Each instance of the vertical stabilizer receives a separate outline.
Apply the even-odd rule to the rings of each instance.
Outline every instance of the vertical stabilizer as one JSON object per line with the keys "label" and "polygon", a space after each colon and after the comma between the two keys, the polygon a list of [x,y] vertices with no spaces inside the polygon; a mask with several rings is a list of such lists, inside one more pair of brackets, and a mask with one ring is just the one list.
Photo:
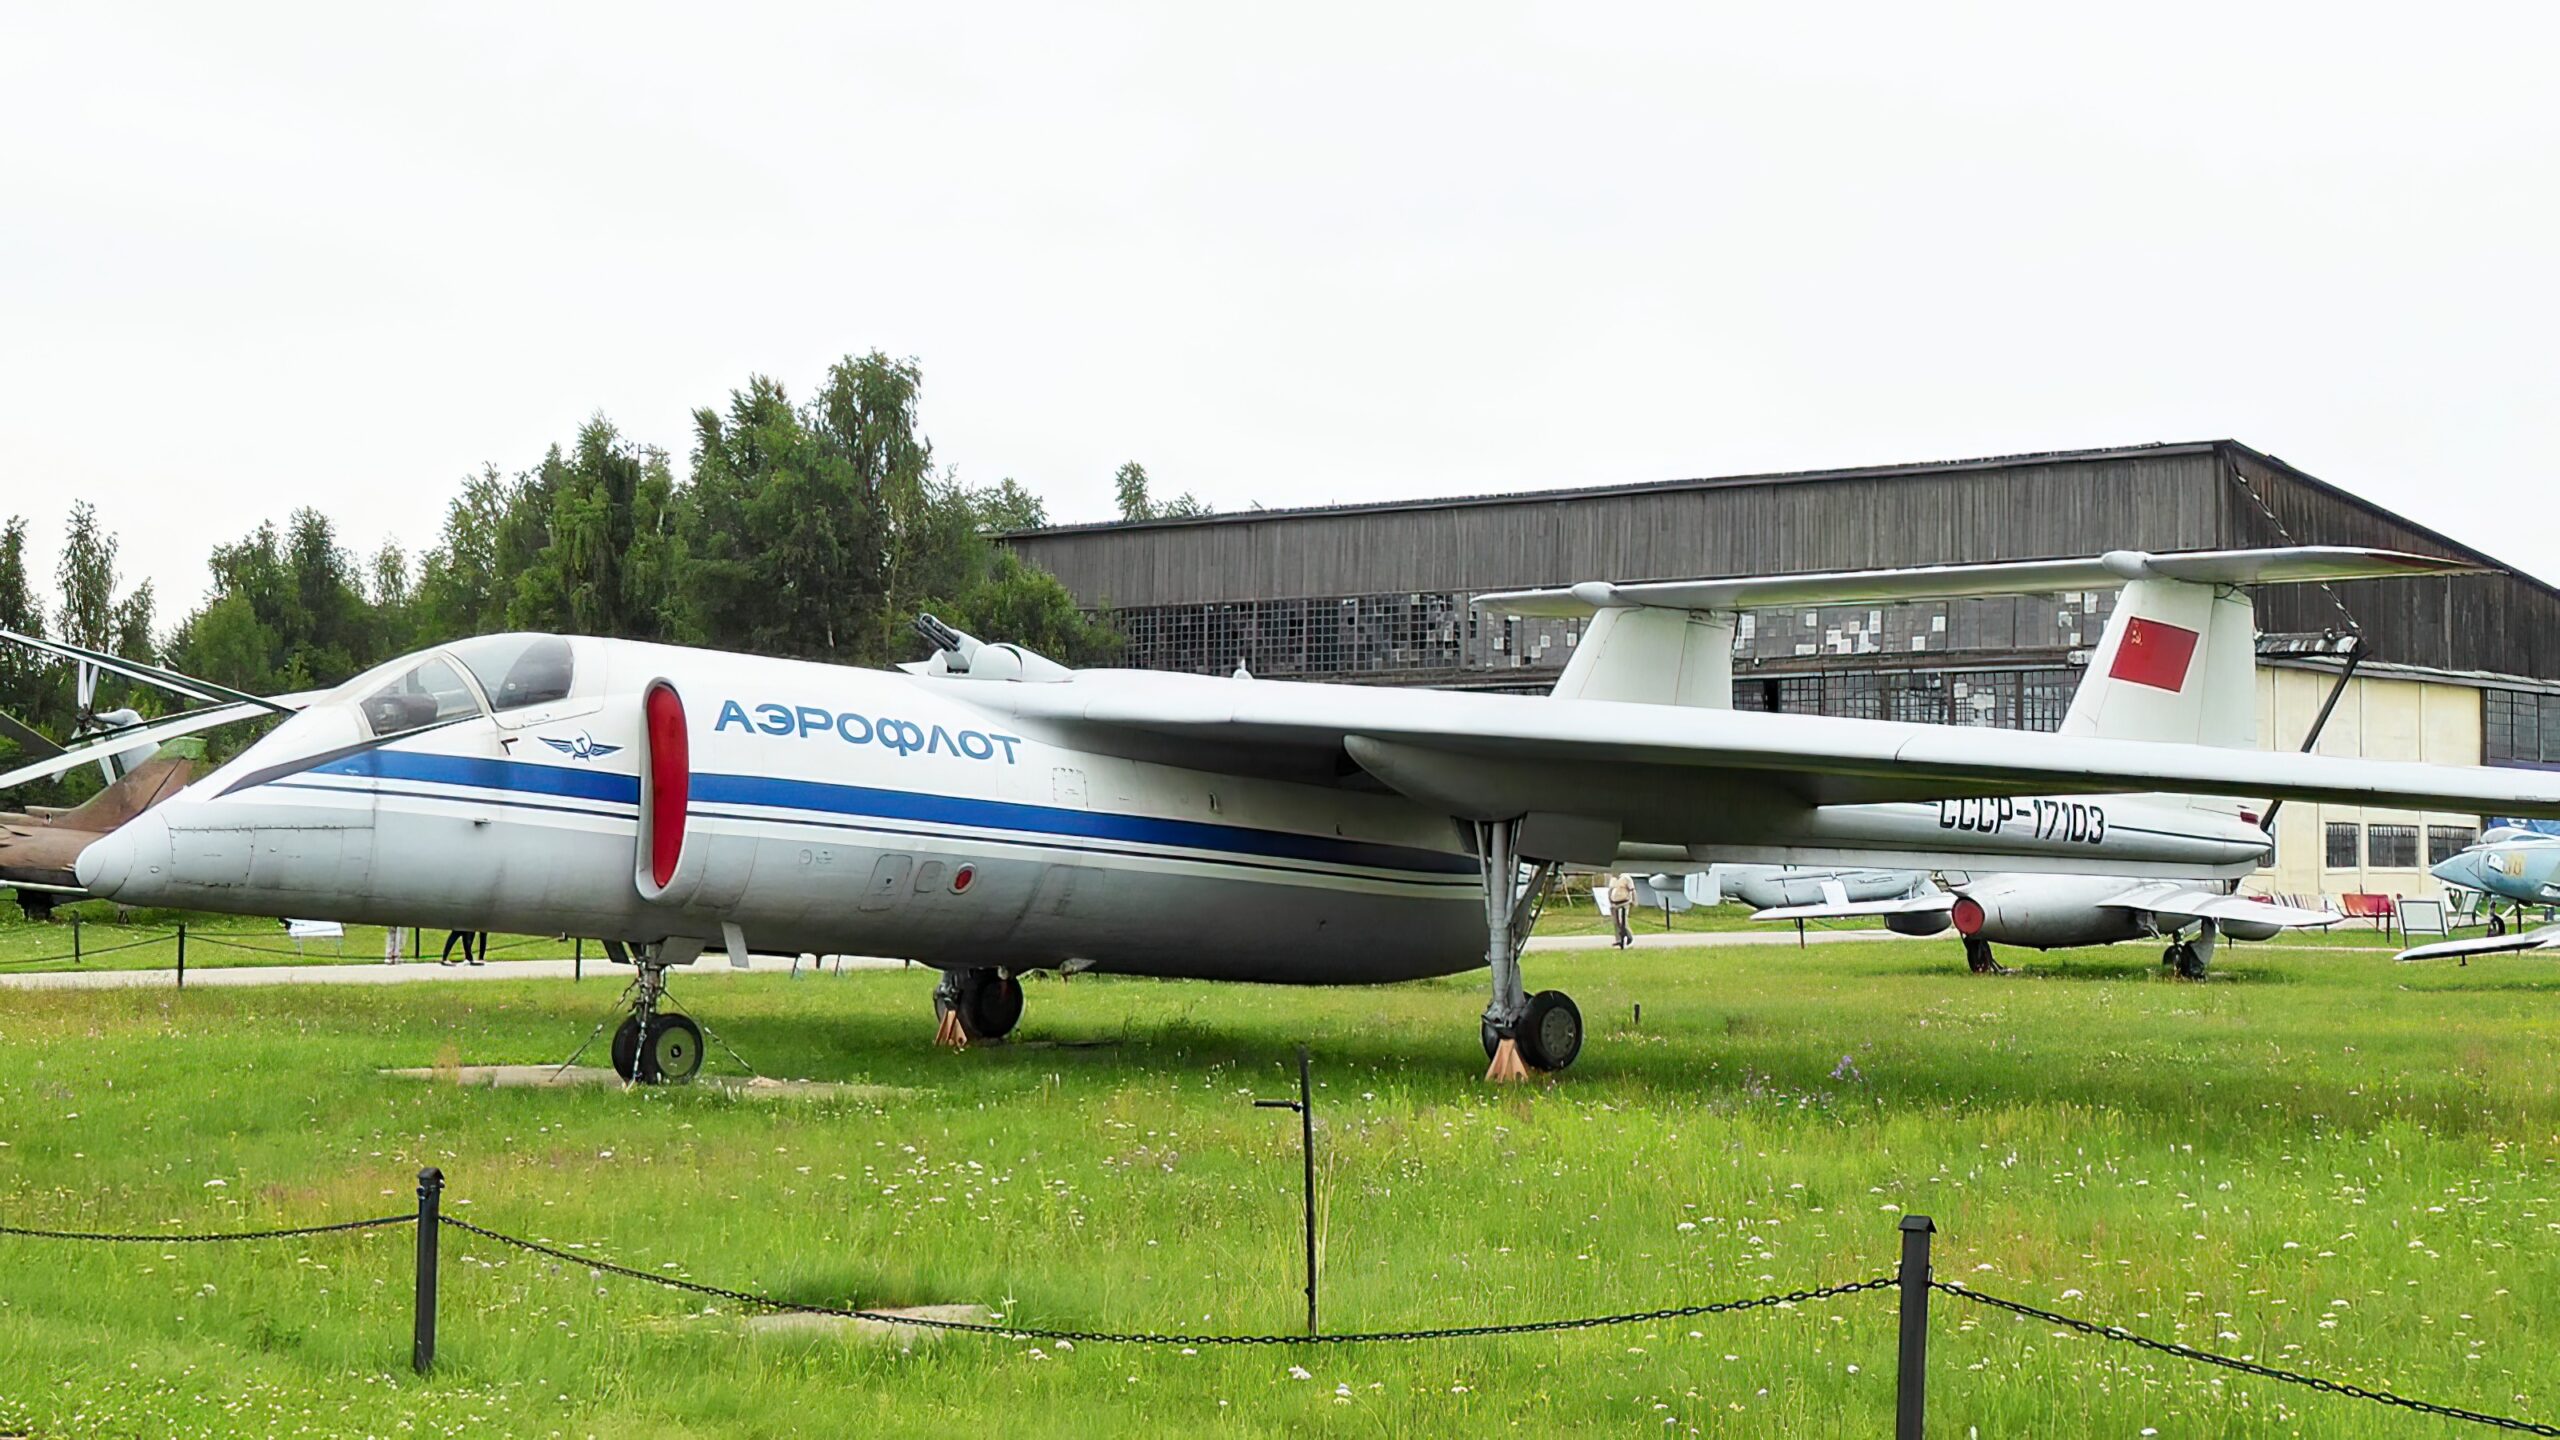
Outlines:
{"label": "vertical stabilizer", "polygon": [[2252,602],[2237,588],[2144,577],[2127,583],[2060,727],[2067,735],[2254,748],[2256,744],[2256,635]]}
{"label": "vertical stabilizer", "polygon": [[1737,623],[1732,613],[1652,607],[1610,607],[1593,614],[1582,637],[1550,694],[1559,698],[1676,705],[1720,709],[1732,708],[1732,655]]}

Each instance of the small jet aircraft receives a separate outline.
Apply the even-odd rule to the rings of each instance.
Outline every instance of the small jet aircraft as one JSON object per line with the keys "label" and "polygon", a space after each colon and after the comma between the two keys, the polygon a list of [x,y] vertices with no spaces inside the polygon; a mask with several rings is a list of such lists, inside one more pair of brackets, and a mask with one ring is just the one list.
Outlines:
{"label": "small jet aircraft", "polygon": [[[84,889],[124,901],[347,921],[581,933],[635,965],[634,1010],[616,1035],[616,1066],[638,1080],[682,1079],[700,1062],[699,1027],[661,1004],[666,973],[712,947],[905,955],[945,971],[935,997],[946,1041],[1003,1036],[1022,1013],[1021,974],[1039,968],[1281,983],[1378,983],[1489,968],[1492,994],[1478,1027],[1496,1079],[1567,1067],[1581,1050],[1582,1019],[1568,996],[1524,987],[1520,951],[1554,865],[1680,870],[1718,862],[1936,865],[1948,853],[1997,858],[2002,869],[2232,876],[2259,866],[2271,842],[2236,812],[2166,829],[2109,795],[2158,791],[2560,816],[2560,774],[2389,763],[2116,738],[2118,722],[2154,736],[2255,700],[2202,682],[2228,647],[2254,651],[2244,585],[2300,578],[2449,573],[2471,565],[2371,550],[2302,549],[2150,555],[1531,592],[1480,601],[1495,608],[1572,607],[1591,622],[1549,698],[1065,667],[925,620],[930,659],[889,672],[575,636],[515,634],[468,639],[389,662],[312,701],[224,766],[85,849],[76,867]],[[1739,610],[1832,599],[2042,592],[2130,582],[2097,654],[2099,733],[2052,735],[1730,710],[1732,639]]]}
{"label": "small jet aircraft", "polygon": [[[2482,892],[2489,897],[2488,933],[2481,936],[2437,942],[2403,951],[2397,958],[2411,961],[2541,949],[2560,943],[2560,926],[2548,925],[2529,930],[2520,928],[2525,906],[2560,904],[2560,836],[2520,827],[2500,826],[2485,832],[2477,843],[2432,867],[2430,873],[2450,885]],[[2507,920],[2494,908],[2500,900],[2512,902],[2518,927],[2512,934]]]}
{"label": "small jet aircraft", "polygon": [[2240,895],[2218,885],[2117,876],[2046,874],[1989,874],[1954,884],[1954,889],[1895,900],[1812,904],[1761,909],[1751,917],[1762,922],[1878,915],[1899,934],[1933,935],[1952,926],[1962,940],[1969,968],[1976,973],[2003,973],[1992,946],[1998,944],[2046,950],[2110,944],[2134,939],[2167,939],[2162,961],[2186,979],[2205,975],[2219,934],[2242,940],[2268,940],[2283,929],[2335,925],[2342,916]]}

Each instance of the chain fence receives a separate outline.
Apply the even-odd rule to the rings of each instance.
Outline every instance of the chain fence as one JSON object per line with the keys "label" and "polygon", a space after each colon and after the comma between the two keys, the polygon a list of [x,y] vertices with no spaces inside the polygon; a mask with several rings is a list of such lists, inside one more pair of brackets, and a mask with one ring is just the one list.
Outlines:
{"label": "chain fence", "polygon": [[448,1230],[592,1272],[766,1312],[834,1317],[890,1326],[1027,1341],[1197,1349],[1216,1347],[1336,1347],[1554,1334],[1777,1310],[1893,1289],[1901,1294],[1901,1365],[1897,1435],[1917,1438],[1924,1404],[1929,1295],[1936,1293],[2094,1338],[2347,1399],[2514,1433],[2560,1438],[2560,1426],[2413,1398],[2388,1389],[2320,1377],[2147,1336],[1933,1278],[1928,1259],[1930,1223],[1922,1217],[1905,1217],[1903,1261],[1895,1272],[1858,1280],[1739,1299],[1554,1319],[1406,1329],[1295,1333],[1197,1333],[1105,1330],[966,1320],[797,1301],[641,1269],[442,1214],[442,1175],[431,1169],[420,1176],[417,1211],[341,1222],[240,1231],[165,1233],[83,1231],[0,1224],[0,1237],[69,1242],[173,1245],[268,1241],[411,1226],[415,1234],[417,1259],[415,1367],[424,1373],[434,1358],[439,1268],[437,1237]]}
{"label": "chain fence", "polygon": [[2410,1398],[2396,1393],[2318,1377],[2137,1334],[2118,1326],[2104,1325],[1932,1279],[1930,1288],[1970,1302],[2058,1326],[2082,1335],[2119,1342],[2196,1363],[2219,1367],[2321,1392],[2514,1432],[2560,1437],[2560,1426],[2502,1416]]}
{"label": "chain fence", "polygon": [[656,1273],[561,1249],[444,1215],[442,1226],[569,1264],[670,1289],[775,1312],[839,1317],[883,1324],[1009,1338],[1095,1344],[1192,1347],[1393,1343],[1576,1331],[1791,1306],[1895,1286],[1893,1276],[1744,1299],[1596,1316],[1487,1325],[1362,1332],[1217,1334],[1101,1331],[954,1320],[791,1301]]}

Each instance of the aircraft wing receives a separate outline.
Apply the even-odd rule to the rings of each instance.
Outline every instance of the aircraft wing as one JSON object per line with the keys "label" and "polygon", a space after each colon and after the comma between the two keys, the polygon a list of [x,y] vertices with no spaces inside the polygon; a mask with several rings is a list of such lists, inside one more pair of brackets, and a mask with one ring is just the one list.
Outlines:
{"label": "aircraft wing", "polygon": [[2101,908],[2129,909],[2186,920],[2205,919],[2272,925],[2288,928],[2306,928],[2332,925],[2346,918],[2340,913],[2279,904],[2259,898],[2207,890],[2176,882],[2157,882],[2138,886],[2098,903]]}
{"label": "aircraft wing", "polygon": [[1754,912],[1749,918],[1754,921],[1778,921],[1920,914],[1950,911],[1958,897],[1954,892],[1941,892],[1894,899],[1865,901],[1829,900],[1816,904],[1773,907]]}
{"label": "aircraft wing", "polygon": [[2443,941],[2402,951],[2394,958],[2400,961],[2420,961],[2464,956],[2529,951],[2560,945],[2560,925],[2547,925],[2528,931]]}
{"label": "aircraft wing", "polygon": [[1697,791],[1802,805],[1991,796],[2165,792],[2293,799],[2379,807],[2560,817],[2560,772],[2435,765],[1887,721],[1452,691],[1356,687],[1153,672],[1089,670],[1049,684],[919,678],[942,695],[1104,752],[1244,772],[1267,770],[1284,754],[1346,774],[1353,763],[1393,789],[1476,819],[1546,812],[1606,819],[1652,814],[1655,823],[1629,828],[1628,840],[1711,840],[1721,827],[1712,808],[1661,823],[1670,790]]}
{"label": "aircraft wing", "polygon": [[1872,604],[1994,595],[2030,595],[2117,587],[2143,577],[2226,585],[2309,582],[2480,572],[2494,568],[2479,563],[2362,547],[2304,546],[2276,549],[2203,551],[2162,554],[2119,550],[2095,557],[1639,583],[1587,582],[1567,587],[1493,593],[1475,597],[1475,606],[1498,613],[1563,618],[1588,616],[1601,609],[1646,606],[1705,612],[1810,605]]}

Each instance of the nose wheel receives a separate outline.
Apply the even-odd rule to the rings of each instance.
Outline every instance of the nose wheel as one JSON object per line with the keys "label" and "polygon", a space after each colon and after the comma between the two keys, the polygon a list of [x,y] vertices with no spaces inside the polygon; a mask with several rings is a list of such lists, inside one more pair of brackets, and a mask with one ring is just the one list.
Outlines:
{"label": "nose wheel", "polygon": [[[610,1046],[611,1067],[624,1082],[653,1085],[686,1083],[696,1077],[703,1063],[705,1035],[697,1020],[667,1007],[666,972],[670,963],[677,963],[671,944],[629,947],[608,940],[607,953],[617,963],[630,963],[634,969],[629,1012],[614,1030]],[[686,962],[700,949],[698,941],[681,953]]]}

